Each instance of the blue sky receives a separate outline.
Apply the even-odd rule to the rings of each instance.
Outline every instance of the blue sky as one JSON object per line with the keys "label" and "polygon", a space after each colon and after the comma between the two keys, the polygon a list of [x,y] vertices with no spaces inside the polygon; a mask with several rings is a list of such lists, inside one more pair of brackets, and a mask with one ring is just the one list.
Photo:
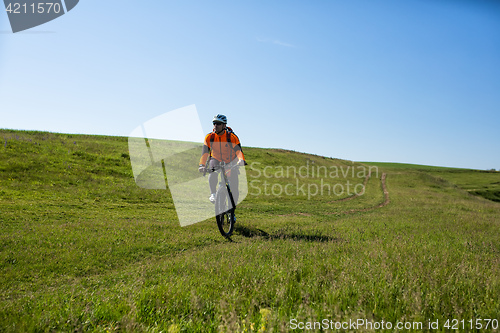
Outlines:
{"label": "blue sky", "polygon": [[245,146],[282,148],[357,161],[387,161],[483,169],[500,168],[500,2],[486,0],[272,1],[172,1],[137,2],[82,0],[72,11],[53,21],[23,32],[11,34],[6,12],[0,14],[0,128],[31,129],[59,132],[126,136],[141,123],[171,110],[195,103],[206,133],[210,130],[213,114],[224,113]]}

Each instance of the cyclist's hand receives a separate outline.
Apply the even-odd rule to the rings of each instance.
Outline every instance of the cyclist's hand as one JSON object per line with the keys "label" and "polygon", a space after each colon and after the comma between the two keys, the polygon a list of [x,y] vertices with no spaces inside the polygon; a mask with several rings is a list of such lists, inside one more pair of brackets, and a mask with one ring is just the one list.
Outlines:
{"label": "cyclist's hand", "polygon": [[205,173],[206,171],[206,169],[204,165],[199,165],[199,168],[198,169],[200,173]]}
{"label": "cyclist's hand", "polygon": [[245,166],[245,164],[246,164],[244,160],[240,159],[239,161],[238,159],[237,165],[240,166]]}

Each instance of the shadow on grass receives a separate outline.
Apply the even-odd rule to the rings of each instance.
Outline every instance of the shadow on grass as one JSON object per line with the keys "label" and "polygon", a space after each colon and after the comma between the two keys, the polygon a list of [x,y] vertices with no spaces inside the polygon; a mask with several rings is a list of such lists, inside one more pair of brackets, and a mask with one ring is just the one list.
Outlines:
{"label": "shadow on grass", "polygon": [[283,240],[304,241],[317,242],[341,242],[343,239],[323,235],[319,234],[305,234],[301,232],[296,231],[292,231],[285,229],[281,229],[271,234],[261,229],[240,225],[235,225],[235,231],[240,235],[247,238],[260,237],[270,240],[274,240],[278,239]]}

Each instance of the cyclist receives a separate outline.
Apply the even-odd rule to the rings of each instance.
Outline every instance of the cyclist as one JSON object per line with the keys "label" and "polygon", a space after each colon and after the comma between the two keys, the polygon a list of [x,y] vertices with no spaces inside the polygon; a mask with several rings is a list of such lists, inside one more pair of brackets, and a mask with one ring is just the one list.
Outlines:
{"label": "cyclist", "polygon": [[[219,167],[221,162],[229,163],[238,158],[237,165],[242,166],[246,165],[245,159],[239,139],[229,126],[228,128],[226,115],[218,114],[213,119],[213,131],[206,135],[200,160],[199,169],[200,172],[209,172],[209,185],[211,193],[209,200],[215,204],[215,195],[218,177]],[[231,186],[231,191],[233,194],[234,202],[238,203],[238,177],[239,171],[233,168],[228,175]],[[208,171],[205,166],[208,158],[209,162]]]}

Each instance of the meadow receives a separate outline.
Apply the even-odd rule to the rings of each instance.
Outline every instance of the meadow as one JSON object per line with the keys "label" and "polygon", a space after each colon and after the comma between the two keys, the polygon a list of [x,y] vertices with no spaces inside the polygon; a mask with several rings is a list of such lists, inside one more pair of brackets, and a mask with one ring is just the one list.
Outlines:
{"label": "meadow", "polygon": [[220,236],[214,218],[186,227],[180,227],[169,190],[143,190],[134,182],[126,138],[0,130],[0,332],[202,332],[377,331],[448,331],[456,327],[463,331],[498,331],[500,317],[500,205],[497,198],[500,181],[500,172],[375,163],[359,163],[284,150],[244,147],[250,193],[237,209],[238,222],[231,241]]}

